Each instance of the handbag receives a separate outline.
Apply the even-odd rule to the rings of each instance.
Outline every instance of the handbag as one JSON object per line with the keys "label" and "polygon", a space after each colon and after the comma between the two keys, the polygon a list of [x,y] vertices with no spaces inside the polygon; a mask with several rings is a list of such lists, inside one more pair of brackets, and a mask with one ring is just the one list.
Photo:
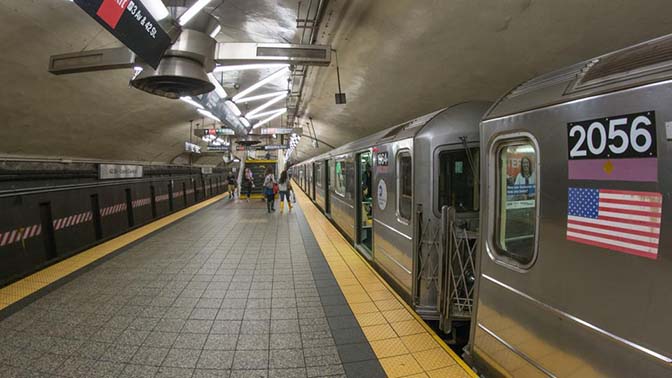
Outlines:
{"label": "handbag", "polygon": [[274,183],[273,186],[272,191],[273,189],[273,194],[277,194],[279,191],[279,185],[276,183]]}

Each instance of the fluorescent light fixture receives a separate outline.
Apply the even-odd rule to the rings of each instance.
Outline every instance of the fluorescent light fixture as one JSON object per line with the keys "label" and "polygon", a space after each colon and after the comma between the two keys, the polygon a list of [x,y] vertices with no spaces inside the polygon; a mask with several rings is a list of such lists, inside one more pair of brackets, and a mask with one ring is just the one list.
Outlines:
{"label": "fluorescent light fixture", "polygon": [[253,128],[257,128],[279,117],[288,111],[286,110],[288,109],[282,109],[282,112],[279,112],[257,123]]}
{"label": "fluorescent light fixture", "polygon": [[273,110],[255,114],[250,116],[251,115],[247,115],[245,116],[249,119],[257,119],[264,118],[268,116],[274,115],[275,113],[283,111],[287,109],[275,109]]}
{"label": "fluorescent light fixture", "polygon": [[140,0],[147,9],[152,16],[158,21],[159,21],[169,16],[169,12],[162,0]]}
{"label": "fluorescent light fixture", "polygon": [[221,31],[221,27],[222,26],[218,25],[217,26],[210,35],[211,38],[215,38],[217,34]]}
{"label": "fluorescent light fixture", "polygon": [[210,0],[199,0],[179,17],[178,21],[180,26],[184,26],[186,24],[199,12],[212,1]]}
{"label": "fluorescent light fixture", "polygon": [[254,109],[245,115],[249,119],[251,119],[255,115],[268,108],[274,104],[280,101],[281,101],[287,97],[287,93],[286,92],[284,93],[274,98],[273,98],[265,103]]}
{"label": "fluorescent light fixture", "polygon": [[251,126],[251,125],[248,119],[244,117],[240,117],[239,119],[244,126],[248,128]]}
{"label": "fluorescent light fixture", "polygon": [[289,69],[286,67],[277,71],[251,86],[237,94],[237,95],[233,97],[233,101],[237,101],[239,99],[244,98],[248,94],[270,82],[288,73]]}
{"label": "fluorescent light fixture", "polygon": [[228,100],[226,101],[225,102],[226,106],[233,112],[235,116],[239,116],[242,114],[240,110],[237,105],[233,102],[229,100]]}
{"label": "fluorescent light fixture", "polygon": [[180,100],[193,106],[200,109],[204,109],[204,107],[202,105],[195,101],[190,97],[186,96],[187,97],[180,97]]}
{"label": "fluorescent light fixture", "polygon": [[260,63],[256,64],[232,65],[217,66],[212,72],[228,72],[233,71],[254,70],[270,68],[280,68],[289,67],[289,64],[283,63]]}
{"label": "fluorescent light fixture", "polygon": [[245,103],[259,100],[274,97],[287,93],[287,91],[276,91],[278,92],[273,92],[259,95],[242,98],[236,100],[236,103]]}
{"label": "fluorescent light fixture", "polygon": [[204,116],[221,123],[221,120],[213,114],[210,112],[204,109],[200,109],[201,108],[197,109],[197,111]]}
{"label": "fluorescent light fixture", "polygon": [[219,97],[223,99],[227,97],[228,95],[226,91],[212,73],[208,73],[210,74],[207,74],[209,80],[215,87],[215,91]]}

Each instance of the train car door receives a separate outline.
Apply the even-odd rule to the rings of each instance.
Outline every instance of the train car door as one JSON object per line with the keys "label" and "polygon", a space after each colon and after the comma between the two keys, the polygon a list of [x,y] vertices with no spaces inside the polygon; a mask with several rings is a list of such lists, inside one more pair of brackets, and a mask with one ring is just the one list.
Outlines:
{"label": "train car door", "polygon": [[325,207],[325,214],[331,217],[330,195],[331,185],[331,175],[332,177],[331,170],[334,164],[329,160],[324,160],[324,185]]}
{"label": "train car door", "polygon": [[367,258],[372,259],[373,227],[372,184],[373,173],[372,170],[372,154],[369,149],[356,155],[356,172],[357,178],[356,185],[359,185],[356,189],[356,222],[357,226],[356,235],[356,246]]}

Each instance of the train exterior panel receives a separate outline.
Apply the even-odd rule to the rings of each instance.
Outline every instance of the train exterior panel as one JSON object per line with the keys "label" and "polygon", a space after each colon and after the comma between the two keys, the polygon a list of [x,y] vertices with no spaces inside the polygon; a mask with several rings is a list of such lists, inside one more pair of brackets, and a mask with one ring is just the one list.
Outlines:
{"label": "train exterior panel", "polygon": [[670,225],[672,205],[669,201],[671,148],[666,127],[672,121],[670,56],[656,55],[672,46],[672,38],[668,37],[607,55],[525,83],[502,99],[482,124],[483,193],[483,231],[477,314],[473,329],[473,352],[477,364],[485,369],[515,376],[662,377],[672,374],[672,339],[666,329],[672,306],[668,288],[672,286],[672,256],[668,247],[671,236],[660,231]]}
{"label": "train exterior panel", "polygon": [[330,207],[332,219],[349,240],[355,240],[355,194],[354,155],[351,153],[335,156],[330,167],[330,177],[333,178],[329,191]]}
{"label": "train exterior panel", "polygon": [[373,256],[374,261],[400,286],[407,298],[412,291],[413,251],[412,200],[412,182],[413,172],[412,168],[413,142],[412,137],[374,146],[373,190],[375,194],[373,224],[373,243],[374,247]]}

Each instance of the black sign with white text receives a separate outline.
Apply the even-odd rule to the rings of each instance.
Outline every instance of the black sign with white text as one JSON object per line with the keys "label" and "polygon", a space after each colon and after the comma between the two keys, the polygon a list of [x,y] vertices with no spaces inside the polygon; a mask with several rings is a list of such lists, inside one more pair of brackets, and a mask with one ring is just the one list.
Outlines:
{"label": "black sign with white text", "polygon": [[568,141],[568,160],[594,159],[653,158],[657,157],[656,138],[656,123],[654,110],[645,112],[595,119],[578,122],[572,122],[567,125]]}
{"label": "black sign with white text", "polygon": [[73,0],[76,4],[110,32],[120,41],[146,63],[156,69],[164,53],[171,44],[170,38],[141,2],[141,0]]}

